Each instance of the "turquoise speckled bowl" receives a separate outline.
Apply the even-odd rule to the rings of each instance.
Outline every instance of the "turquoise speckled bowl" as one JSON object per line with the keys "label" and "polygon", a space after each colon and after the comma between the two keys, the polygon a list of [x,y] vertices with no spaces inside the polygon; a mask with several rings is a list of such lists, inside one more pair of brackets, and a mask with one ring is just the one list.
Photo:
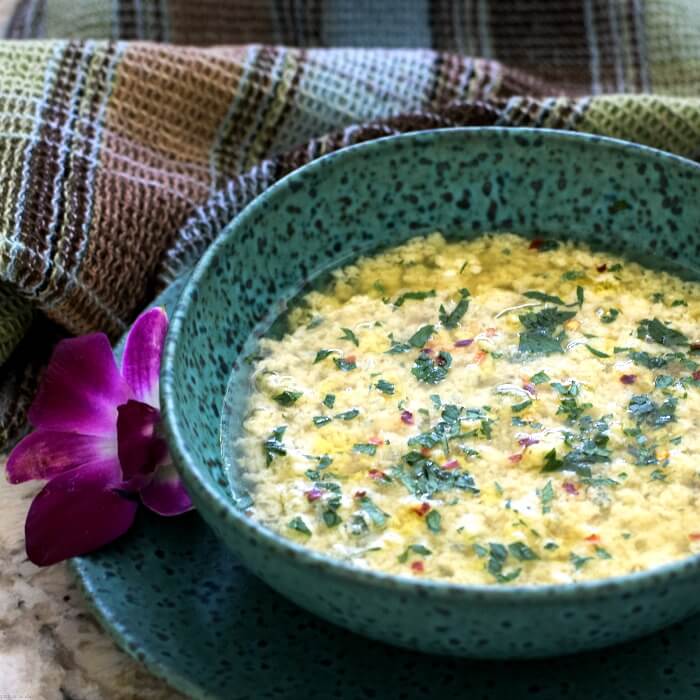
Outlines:
{"label": "turquoise speckled bowl", "polygon": [[436,653],[495,658],[558,655],[611,644],[642,635],[700,611],[700,557],[693,557],[643,573],[591,582],[544,586],[474,586],[393,576],[359,569],[323,556],[279,536],[242,514],[235,506],[220,452],[220,415],[231,368],[240,369],[240,353],[250,334],[315,274],[372,247],[397,244],[412,236],[441,229],[447,236],[470,238],[489,230],[576,240],[668,269],[681,261],[688,275],[700,277],[700,167],[683,159],[636,145],[586,135],[521,129],[478,128],[431,131],[388,138],[346,149],[300,168],[263,194],[227,227],[193,272],[172,319],[162,367],[161,391],[166,427],[174,459],[202,516],[244,564],[280,593],[334,623],[390,643]]}

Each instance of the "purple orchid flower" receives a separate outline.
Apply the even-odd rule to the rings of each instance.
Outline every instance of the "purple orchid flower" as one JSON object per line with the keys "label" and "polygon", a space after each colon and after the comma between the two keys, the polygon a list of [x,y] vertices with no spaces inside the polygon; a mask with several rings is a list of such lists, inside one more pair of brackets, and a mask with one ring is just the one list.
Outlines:
{"label": "purple orchid flower", "polygon": [[102,332],[61,341],[56,347],[29,413],[29,420],[36,430],[23,439],[12,452],[7,463],[8,478],[13,484],[35,479],[49,480],[30,506],[25,525],[26,550],[30,560],[39,565],[47,565],[97,549],[124,534],[133,523],[139,501],[160,515],[173,516],[191,509],[192,503],[170,461],[166,443],[159,433],[159,369],[168,320],[164,309],[155,308],[145,312],[136,320],[127,337],[120,371],[117,367],[108,338]]}

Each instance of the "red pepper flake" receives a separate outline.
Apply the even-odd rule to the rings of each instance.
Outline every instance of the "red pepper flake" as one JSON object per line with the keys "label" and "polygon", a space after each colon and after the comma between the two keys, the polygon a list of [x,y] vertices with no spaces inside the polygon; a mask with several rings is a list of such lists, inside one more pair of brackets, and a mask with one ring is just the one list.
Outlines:
{"label": "red pepper flake", "polygon": [[693,351],[699,351],[700,349],[700,342],[696,342],[698,343],[691,343],[690,346],[690,350]]}
{"label": "red pepper flake", "polygon": [[498,332],[496,328],[490,327],[485,329],[485,333],[487,337],[491,337],[495,336]]}
{"label": "red pepper flake", "polygon": [[536,396],[536,388],[534,384],[528,382],[523,384],[523,388],[532,396]]}
{"label": "red pepper flake", "polygon": [[411,570],[418,573],[423,573],[424,571],[424,563],[421,561],[415,561],[411,563]]}
{"label": "red pepper flake", "polygon": [[358,498],[356,499],[362,498],[366,496],[366,491],[364,490],[357,490],[354,494],[354,498]]}
{"label": "red pepper flake", "polygon": [[466,347],[470,346],[473,342],[473,339],[459,339],[461,340],[457,340],[454,344],[454,347]]}
{"label": "red pepper flake", "polygon": [[402,411],[400,418],[402,422],[408,425],[414,425],[414,418],[413,413],[407,410]]}
{"label": "red pepper flake", "polygon": [[593,534],[585,538],[586,542],[596,543],[600,542],[600,538],[598,534]]}
{"label": "red pepper flake", "polygon": [[446,360],[444,356],[440,355],[439,354],[435,361],[435,364],[442,367],[446,364]]}
{"label": "red pepper flake", "polygon": [[486,358],[487,354],[485,351],[484,351],[479,350],[475,355],[474,359],[477,364],[480,364]]}
{"label": "red pepper flake", "polygon": [[527,447],[539,443],[539,440],[533,438],[529,436],[525,437],[518,440],[518,444],[524,447]]}
{"label": "red pepper flake", "polygon": [[369,477],[375,480],[381,480],[386,479],[386,475],[383,471],[375,469],[370,469],[368,473]]}
{"label": "red pepper flake", "polygon": [[700,371],[696,371],[692,373],[692,378],[697,381],[700,380]]}
{"label": "red pepper flake", "polygon": [[690,533],[688,536],[691,541],[700,541],[700,532],[693,532],[695,533]]}
{"label": "red pepper flake", "polygon": [[384,444],[384,440],[378,437],[370,437],[368,441],[369,443],[378,446],[380,446]]}
{"label": "red pepper flake", "polygon": [[563,483],[563,487],[564,491],[571,495],[576,495],[578,494],[578,490],[575,484],[573,484],[573,483],[568,481]]}
{"label": "red pepper flake", "polygon": [[636,379],[636,375],[632,374],[624,374],[620,376],[620,382],[627,385],[635,383]]}
{"label": "red pepper flake", "polygon": [[430,448],[424,447],[422,447],[420,451],[421,455],[424,457],[430,457],[431,453],[431,452]]}
{"label": "red pepper flake", "polygon": [[596,269],[599,273],[602,273],[606,271],[607,269],[607,264],[605,263],[602,264],[597,266]]}
{"label": "red pepper flake", "polygon": [[321,489],[315,487],[305,492],[306,497],[309,502],[315,501],[321,498],[323,493]]}
{"label": "red pepper flake", "polygon": [[523,453],[517,453],[509,456],[508,459],[511,463],[517,463],[521,461],[523,457]]}
{"label": "red pepper flake", "polygon": [[352,364],[356,363],[356,356],[354,355],[346,355],[344,358],[347,363],[352,363]]}
{"label": "red pepper flake", "polygon": [[540,238],[536,238],[531,241],[529,245],[529,249],[534,250],[539,250],[545,242],[545,240]]}
{"label": "red pepper flake", "polygon": [[427,502],[423,502],[418,506],[414,508],[413,507],[413,511],[420,516],[424,515],[431,510],[431,506]]}
{"label": "red pepper flake", "polygon": [[459,462],[455,459],[453,459],[442,465],[442,468],[448,470],[456,468],[459,466]]}

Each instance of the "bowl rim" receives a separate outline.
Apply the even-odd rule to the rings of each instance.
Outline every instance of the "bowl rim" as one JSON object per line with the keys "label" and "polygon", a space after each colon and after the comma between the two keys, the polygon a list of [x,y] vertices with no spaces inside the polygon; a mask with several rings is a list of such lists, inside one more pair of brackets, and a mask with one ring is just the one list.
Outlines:
{"label": "bowl rim", "polygon": [[361,568],[318,552],[283,536],[237,510],[232,499],[226,497],[206,478],[200,476],[197,461],[191,454],[182,433],[175,393],[175,375],[172,370],[185,323],[201,280],[208,273],[220,250],[229,244],[229,239],[271,199],[287,191],[297,178],[326,166],[331,161],[362,156],[365,151],[385,148],[386,142],[426,140],[455,137],[478,138],[482,133],[493,134],[505,139],[520,135],[562,142],[587,143],[604,149],[643,155],[654,161],[690,169],[700,176],[700,164],[680,156],[645,145],[590,133],[539,128],[538,127],[456,127],[424,130],[393,135],[345,147],[316,159],[287,174],[255,198],[224,227],[196,264],[181,293],[171,318],[162,357],[160,379],[160,395],[164,429],[173,461],[189,492],[207,506],[201,513],[204,519],[235,531],[235,537],[251,539],[280,555],[290,557],[301,564],[353,582],[410,594],[443,598],[478,598],[480,602],[517,603],[528,600],[584,598],[597,599],[619,593],[621,587],[627,592],[643,591],[667,581],[689,577],[700,572],[700,553],[637,572],[604,578],[564,583],[502,585],[455,583],[440,579],[418,578]]}

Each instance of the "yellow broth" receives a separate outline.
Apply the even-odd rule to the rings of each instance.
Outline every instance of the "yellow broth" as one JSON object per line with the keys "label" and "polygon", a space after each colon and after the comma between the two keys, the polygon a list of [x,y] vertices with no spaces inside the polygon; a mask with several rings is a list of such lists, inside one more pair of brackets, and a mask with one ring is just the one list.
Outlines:
{"label": "yellow broth", "polygon": [[700,301],[697,284],[577,245],[524,239],[510,234],[488,235],[469,242],[447,242],[437,232],[336,270],[329,285],[306,294],[288,315],[289,331],[282,338],[261,340],[240,439],[233,446],[251,495],[250,515],[279,533],[326,555],[385,572],[469,583],[558,583],[630,573],[688,556],[700,549],[700,519],[696,502],[700,481],[696,416],[700,415],[700,374],[694,356]]}

